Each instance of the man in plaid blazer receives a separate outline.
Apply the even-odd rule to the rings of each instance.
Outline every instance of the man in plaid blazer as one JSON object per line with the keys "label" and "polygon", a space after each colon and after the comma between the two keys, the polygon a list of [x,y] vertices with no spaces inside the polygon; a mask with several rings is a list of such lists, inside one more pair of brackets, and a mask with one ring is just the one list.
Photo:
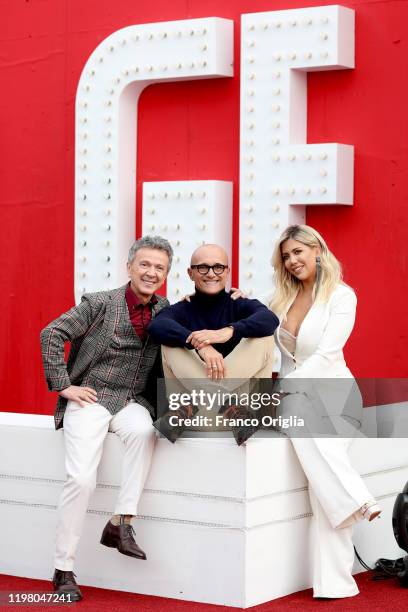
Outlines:
{"label": "man in plaid blazer", "polygon": [[[146,555],[135,542],[131,518],[137,514],[137,506],[150,465],[155,439],[153,426],[156,380],[161,373],[160,346],[151,339],[146,329],[151,320],[160,310],[168,305],[168,301],[154,293],[162,286],[171,266],[173,251],[168,241],[162,238],[147,236],[135,242],[129,252],[127,268],[130,281],[127,285],[114,290],[83,295],[81,303],[51,322],[41,333],[41,343],[45,374],[49,389],[59,393],[55,417],[56,428],[64,427],[65,453],[67,480],[64,486],[58,511],[57,536],[55,559],[54,588],[58,593],[69,595],[71,602],[83,598],[73,573],[74,560],[90,496],[96,485],[96,471],[101,458],[104,439],[109,431],[116,433],[125,445],[122,482],[114,514],[102,533],[101,543],[126,555],[145,560]],[[72,344],[67,364],[64,359],[65,341]]]}

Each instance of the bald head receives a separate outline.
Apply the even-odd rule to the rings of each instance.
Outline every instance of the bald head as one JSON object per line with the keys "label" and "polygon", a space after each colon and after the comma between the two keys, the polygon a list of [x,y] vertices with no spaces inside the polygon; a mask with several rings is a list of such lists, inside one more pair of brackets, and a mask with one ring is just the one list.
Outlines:
{"label": "bald head", "polygon": [[[214,244],[204,244],[196,249],[191,256],[191,263],[188,272],[190,279],[194,282],[196,290],[211,295],[217,294],[225,288],[229,273],[228,256],[226,252],[221,246]],[[196,268],[201,265],[201,269]]]}
{"label": "bald head", "polygon": [[221,246],[214,244],[204,244],[196,249],[193,253],[191,257],[191,264],[196,265],[202,263],[210,263],[209,259],[214,260],[212,263],[220,263],[224,265],[228,265],[228,256],[225,250]]}

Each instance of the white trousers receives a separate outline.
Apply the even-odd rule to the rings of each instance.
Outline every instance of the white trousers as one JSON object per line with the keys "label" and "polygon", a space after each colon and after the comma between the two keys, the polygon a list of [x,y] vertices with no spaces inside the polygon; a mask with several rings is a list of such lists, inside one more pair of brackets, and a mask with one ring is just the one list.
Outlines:
{"label": "white trousers", "polygon": [[84,407],[69,400],[64,417],[65,459],[67,478],[63,488],[58,510],[55,561],[55,568],[67,571],[73,570],[76,551],[81,533],[90,497],[96,485],[96,473],[102,455],[103,445],[108,431],[116,433],[125,445],[125,452],[122,470],[121,486],[114,514],[136,515],[138,503],[150,465],[155,441],[155,435],[150,414],[146,408],[135,402],[129,403],[114,416],[102,405],[89,403]]}
{"label": "white trousers", "polygon": [[313,593],[315,597],[327,597],[338,598],[356,595],[359,591],[351,572],[353,567],[354,553],[352,538],[352,525],[363,517],[358,509],[373,498],[360,476],[350,463],[348,455],[348,448],[353,439],[347,438],[294,438],[290,439],[309,483],[309,494],[313,515],[311,520],[310,539],[313,569]]}

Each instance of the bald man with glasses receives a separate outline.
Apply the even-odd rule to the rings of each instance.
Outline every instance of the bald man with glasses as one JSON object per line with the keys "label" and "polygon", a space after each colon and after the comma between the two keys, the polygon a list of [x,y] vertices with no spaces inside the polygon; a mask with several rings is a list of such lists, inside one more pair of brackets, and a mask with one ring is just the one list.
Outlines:
{"label": "bald man with glasses", "polygon": [[[232,393],[237,391],[243,380],[271,377],[273,364],[273,333],[280,322],[275,314],[257,300],[240,297],[233,299],[225,289],[230,272],[227,253],[220,245],[206,244],[196,249],[192,255],[188,274],[195,286],[195,292],[189,300],[184,300],[162,310],[150,324],[148,330],[155,342],[162,344],[163,369],[166,379],[172,380],[171,388],[190,392],[197,387],[197,378],[217,383],[219,387],[227,389]],[[177,387],[175,381],[181,382]]]}

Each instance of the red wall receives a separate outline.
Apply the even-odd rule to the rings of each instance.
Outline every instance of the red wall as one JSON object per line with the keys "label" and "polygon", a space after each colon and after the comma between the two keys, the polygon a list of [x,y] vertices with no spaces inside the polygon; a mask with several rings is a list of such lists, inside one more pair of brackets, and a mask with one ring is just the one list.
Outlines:
{"label": "red wall", "polygon": [[[132,24],[200,17],[217,16],[235,19],[235,78],[150,86],[142,95],[139,107],[138,162],[138,202],[143,181],[165,180],[222,179],[235,181],[234,258],[237,263],[237,227],[239,164],[239,90],[240,14],[250,12],[331,4],[325,1],[263,0],[182,0],[143,2],[123,0],[0,0],[1,141],[0,224],[2,257],[0,283],[2,297],[0,375],[2,381],[0,410],[52,413],[55,398],[47,392],[43,377],[39,345],[39,329],[73,304],[74,180],[74,101],[77,82],[86,59],[99,42],[115,30]],[[343,3],[356,10],[356,70],[309,74],[308,142],[341,142],[355,144],[355,203],[353,207],[309,207],[306,221],[323,233],[333,251],[343,263],[346,281],[356,289],[359,300],[357,325],[345,353],[355,375],[370,377],[407,377],[407,250],[406,227],[408,219],[407,149],[408,2],[361,0]]]}

